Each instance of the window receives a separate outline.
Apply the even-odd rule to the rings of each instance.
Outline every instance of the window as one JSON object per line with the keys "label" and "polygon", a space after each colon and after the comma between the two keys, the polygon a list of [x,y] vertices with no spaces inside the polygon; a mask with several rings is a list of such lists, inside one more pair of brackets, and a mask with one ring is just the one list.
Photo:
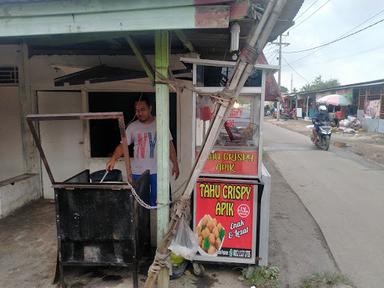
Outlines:
{"label": "window", "polygon": [[4,66],[6,67],[0,67],[0,85],[3,84],[17,84],[18,82],[18,68],[16,67],[10,67]]}
{"label": "window", "polygon": [[[89,95],[89,112],[123,112],[126,126],[133,120],[135,115],[134,103],[141,97],[145,97],[149,99],[152,105],[153,116],[156,110],[155,103],[155,93],[125,92],[91,92]],[[120,133],[116,120],[90,120],[90,141],[91,157],[110,157],[120,141]],[[170,92],[170,129],[175,146],[176,148],[176,94]],[[133,147],[130,147],[130,154],[132,155]]]}
{"label": "window", "polygon": [[[197,65],[197,85],[207,87],[224,87],[227,83],[231,76],[235,68],[229,67],[223,67],[207,66]],[[243,87],[261,87],[261,79],[262,71],[254,69],[248,78]]]}

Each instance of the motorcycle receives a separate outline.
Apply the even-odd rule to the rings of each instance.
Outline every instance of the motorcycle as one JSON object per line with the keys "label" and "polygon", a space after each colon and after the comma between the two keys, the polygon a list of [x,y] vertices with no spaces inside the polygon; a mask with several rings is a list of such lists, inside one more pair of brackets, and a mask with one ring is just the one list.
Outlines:
{"label": "motorcycle", "polygon": [[319,128],[317,132],[315,137],[311,134],[311,139],[314,144],[320,149],[327,151],[329,148],[331,135],[332,133],[332,129],[329,122],[324,122],[318,123],[320,122],[315,122],[314,125],[318,125]]}

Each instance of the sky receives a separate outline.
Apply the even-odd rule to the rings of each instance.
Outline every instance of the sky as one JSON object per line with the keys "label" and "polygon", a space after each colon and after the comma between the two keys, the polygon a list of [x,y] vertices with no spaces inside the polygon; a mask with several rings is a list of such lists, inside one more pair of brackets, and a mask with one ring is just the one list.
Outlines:
{"label": "sky", "polygon": [[[284,33],[282,41],[290,45],[282,47],[281,85],[287,87],[291,92],[291,77],[293,83],[292,87],[300,90],[300,88],[320,75],[323,80],[336,79],[343,85],[380,79],[384,79],[384,0],[305,0],[295,19],[295,24]],[[270,64],[278,65],[278,46],[270,43],[265,46],[264,52]],[[292,53],[300,50],[309,49],[332,41],[343,36],[364,28],[381,20],[383,21],[363,31],[337,42],[318,49],[312,50],[306,52]],[[277,38],[274,42],[278,42]]]}

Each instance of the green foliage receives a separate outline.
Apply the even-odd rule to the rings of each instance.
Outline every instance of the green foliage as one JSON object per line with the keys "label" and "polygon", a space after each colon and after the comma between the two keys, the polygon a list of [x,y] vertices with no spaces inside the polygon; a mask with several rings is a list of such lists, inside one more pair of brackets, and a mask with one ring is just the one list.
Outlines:
{"label": "green foliage", "polygon": [[349,279],[344,276],[337,273],[316,273],[304,279],[303,279],[298,287],[299,288],[325,288],[329,287],[330,288],[340,284],[352,285],[352,283]]}
{"label": "green foliage", "polygon": [[283,93],[288,93],[288,88],[287,88],[284,86],[280,86],[280,91]]}
{"label": "green foliage", "polygon": [[254,285],[258,288],[278,288],[279,286],[279,275],[280,271],[278,267],[274,266],[265,266],[261,267],[253,266],[248,266],[242,270],[242,274],[243,276],[247,281],[250,285]]}
{"label": "green foliage", "polygon": [[320,75],[316,77],[312,82],[308,83],[301,88],[301,91],[307,92],[309,91],[320,90],[329,88],[341,85],[337,79],[331,79],[324,81]]}

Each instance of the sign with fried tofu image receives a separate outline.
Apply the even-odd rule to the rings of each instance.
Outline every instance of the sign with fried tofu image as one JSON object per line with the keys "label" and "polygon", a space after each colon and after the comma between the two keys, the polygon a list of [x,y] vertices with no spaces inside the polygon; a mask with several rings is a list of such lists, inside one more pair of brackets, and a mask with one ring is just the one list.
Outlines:
{"label": "sign with fried tofu image", "polygon": [[196,232],[198,237],[199,244],[198,251],[203,255],[217,255],[217,251],[221,249],[224,239],[225,231],[221,223],[218,223],[216,219],[211,217],[210,215],[206,214],[200,221],[196,228]]}
{"label": "sign with fried tofu image", "polygon": [[245,259],[255,258],[255,235],[254,231],[256,226],[254,216],[256,212],[255,201],[255,184],[241,183],[234,181],[225,181],[205,179],[201,179],[196,183],[195,196],[194,231],[198,238],[199,243],[198,254],[214,261],[215,257],[222,259],[223,257]]}

